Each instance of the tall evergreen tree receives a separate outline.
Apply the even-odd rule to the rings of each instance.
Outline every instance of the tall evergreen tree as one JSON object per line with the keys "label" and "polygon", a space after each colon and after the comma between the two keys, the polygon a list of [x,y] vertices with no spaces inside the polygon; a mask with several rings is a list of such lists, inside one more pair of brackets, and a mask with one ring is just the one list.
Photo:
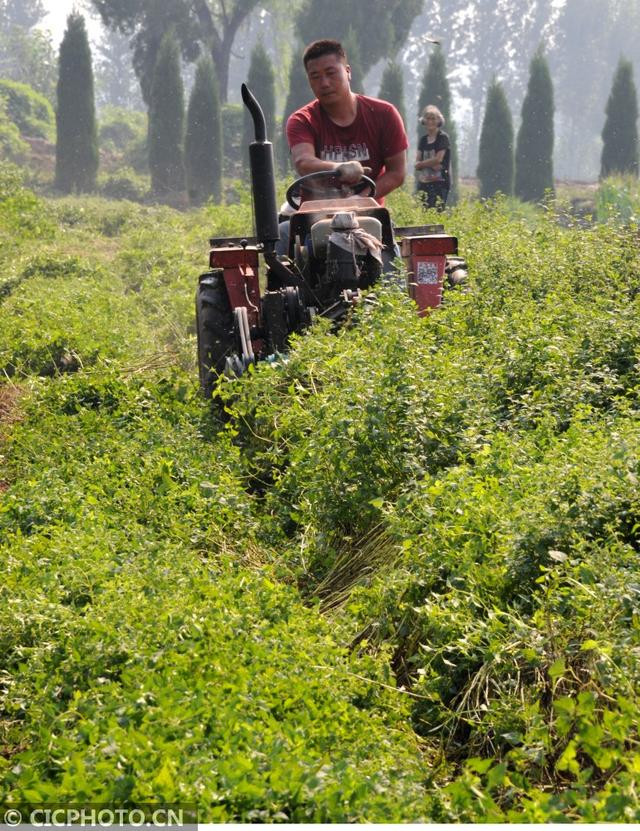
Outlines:
{"label": "tall evergreen tree", "polygon": [[55,185],[58,189],[67,193],[74,191],[85,192],[95,189],[99,158],[94,96],[94,87],[91,54],[83,16],[74,12],[67,19],[67,27],[60,46],[56,120],[57,130]]}
{"label": "tall evergreen tree", "polygon": [[187,188],[190,200],[194,204],[202,203],[211,197],[218,203],[221,197],[223,146],[222,123],[219,93],[213,64],[209,56],[204,56],[197,64],[195,79],[189,100],[185,141],[185,155],[187,178]]}
{"label": "tall evergreen tree", "polygon": [[638,176],[638,133],[637,129],[638,107],[636,89],[633,77],[632,63],[621,56],[613,81],[611,92],[606,105],[606,119],[602,134],[603,143],[600,175],[602,179],[613,173],[628,173]]}
{"label": "tall evergreen tree", "polygon": [[[440,48],[434,48],[431,53],[423,76],[418,105],[418,114],[420,115],[424,107],[431,104],[437,106],[445,119],[444,131],[449,135],[450,145],[450,166],[451,188],[449,199],[449,204],[456,204],[458,197],[459,185],[457,135],[456,127],[451,116],[451,95],[448,81],[444,54]],[[418,130],[418,139],[423,134],[424,129],[421,125]]]}
{"label": "tall evergreen tree", "polygon": [[[271,60],[262,42],[258,41],[251,54],[250,65],[247,78],[247,85],[260,103],[265,117],[268,140],[274,142],[276,138],[275,123],[275,77]],[[243,152],[248,163],[248,147],[255,137],[253,123],[248,110],[244,107],[244,133]]]}
{"label": "tall evergreen tree", "polygon": [[404,89],[402,67],[394,61],[390,61],[385,68],[382,76],[380,89],[378,97],[391,103],[398,109],[406,126],[406,110],[404,96]]}
{"label": "tall evergreen tree", "polygon": [[347,56],[347,61],[351,71],[351,76],[350,87],[353,92],[359,94],[365,94],[364,83],[364,74],[362,64],[361,52],[357,35],[353,27],[349,27],[346,35],[342,41],[342,44]]}
{"label": "tall evergreen tree", "polygon": [[514,183],[514,136],[512,118],[503,87],[494,76],[488,91],[485,113],[480,136],[479,159],[477,174],[480,181],[480,197],[489,199],[499,192],[512,196]]}
{"label": "tall evergreen tree", "polygon": [[303,49],[299,48],[294,51],[289,72],[289,90],[285,104],[283,115],[281,137],[281,149],[278,155],[281,171],[285,176],[290,168],[290,154],[286,136],[286,123],[289,116],[298,109],[310,101],[313,97],[303,65]]}
{"label": "tall evergreen tree", "polygon": [[517,137],[515,160],[515,193],[522,201],[537,202],[544,198],[545,190],[553,188],[554,102],[553,87],[547,61],[540,47],[531,61],[528,86],[522,107],[522,118]]}
{"label": "tall evergreen tree", "polygon": [[151,85],[148,134],[149,165],[151,174],[152,189],[157,196],[163,196],[184,191],[185,187],[184,154],[184,91],[180,68],[180,57],[178,45],[173,32],[169,31],[164,36],[161,43]]}
{"label": "tall evergreen tree", "polygon": [[[437,47],[431,50],[428,62],[422,80],[418,105],[419,115],[426,105],[435,105],[441,111],[447,122],[449,121],[451,108],[451,98],[450,89],[447,77],[445,56],[441,48]],[[418,130],[420,136],[423,130]]]}
{"label": "tall evergreen tree", "polygon": [[601,165],[603,109],[611,90],[612,75],[621,54],[637,56],[640,39],[640,4],[635,0],[564,0],[558,19],[549,56],[556,88],[557,121],[555,159],[564,176],[576,179],[589,179],[598,175]]}

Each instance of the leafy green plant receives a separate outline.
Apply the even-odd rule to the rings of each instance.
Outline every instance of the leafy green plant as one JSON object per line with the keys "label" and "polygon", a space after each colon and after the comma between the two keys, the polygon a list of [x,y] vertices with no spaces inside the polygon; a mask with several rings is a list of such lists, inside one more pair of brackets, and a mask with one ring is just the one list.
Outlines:
{"label": "leafy green plant", "polygon": [[146,139],[147,125],[147,118],[145,113],[123,109],[118,107],[106,107],[100,112],[98,130],[98,137],[101,149],[109,150],[113,152],[125,152],[135,140]]}
{"label": "leafy green plant", "polygon": [[22,140],[17,125],[12,122],[8,117],[6,100],[0,92],[0,145],[4,158],[13,161],[21,161],[28,149],[27,143]]}
{"label": "leafy green plant", "polygon": [[[117,370],[100,367],[41,387],[12,435],[8,476],[12,484],[0,512],[0,526],[12,557],[5,559],[2,670],[13,678],[4,705],[10,731],[2,737],[11,763],[2,762],[2,796],[6,800],[64,799],[82,793],[132,805],[164,798],[197,802],[203,817],[220,820],[379,820],[392,815],[423,816],[420,758],[408,728],[403,702],[388,686],[384,666],[350,657],[315,610],[303,608],[294,589],[268,579],[274,554],[263,553],[260,573],[244,568],[256,526],[239,467],[239,453],[225,433],[218,434],[206,423],[202,402],[181,373],[124,381]],[[51,744],[51,726],[61,720],[67,727]],[[150,756],[145,734],[156,736],[156,748]],[[29,614],[23,608],[25,596],[31,597]],[[295,758],[303,741],[305,759]]]}
{"label": "leafy green plant", "polygon": [[55,121],[53,109],[48,99],[26,84],[6,79],[0,79],[0,96],[6,100],[7,115],[19,129],[21,135],[52,140],[55,135]]}
{"label": "leafy green plant", "polygon": [[117,174],[108,175],[98,182],[98,188],[101,195],[113,199],[122,199],[136,202],[140,202],[144,201],[149,191],[149,183],[146,177],[142,177],[133,170],[125,167],[120,169]]}
{"label": "leafy green plant", "polygon": [[599,222],[612,222],[637,223],[640,210],[640,191],[636,177],[622,177],[609,177],[600,183],[596,197],[596,216]]}
{"label": "leafy green plant", "polygon": [[48,240],[55,234],[55,226],[50,217],[43,201],[36,197],[34,193],[23,186],[25,172],[13,164],[3,160],[0,164],[0,239],[3,243],[0,247],[0,262],[6,265],[11,263],[17,249],[30,240],[37,239]]}
{"label": "leafy green plant", "polygon": [[[612,215],[605,224],[581,228],[558,202],[524,209],[513,201],[465,202],[443,218],[470,264],[465,291],[447,291],[442,308],[422,320],[397,285],[381,285],[336,334],[323,321],[291,343],[291,350],[233,380],[221,379],[213,407],[197,395],[192,294],[210,235],[245,235],[251,224],[250,192],[239,184],[237,204],[189,211],[92,199],[41,200],[23,187],[18,169],[3,164],[0,168],[1,263],[0,420],[12,408],[0,431],[0,674],[2,686],[0,797],[4,802],[93,800],[135,805],[157,800],[194,802],[205,821],[372,822],[637,822],[639,669],[637,657],[640,439],[638,426],[640,261],[636,227]],[[397,192],[388,201],[397,224],[421,223],[425,214],[408,192]]]}

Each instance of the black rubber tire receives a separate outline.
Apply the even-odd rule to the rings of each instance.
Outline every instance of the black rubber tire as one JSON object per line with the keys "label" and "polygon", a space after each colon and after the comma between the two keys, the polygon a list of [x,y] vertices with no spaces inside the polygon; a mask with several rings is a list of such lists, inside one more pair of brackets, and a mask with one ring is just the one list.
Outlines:
{"label": "black rubber tire", "polygon": [[233,316],[223,277],[222,270],[205,273],[200,277],[196,297],[196,320],[199,376],[201,389],[205,397],[209,398],[218,375],[224,372],[227,357],[236,352]]}

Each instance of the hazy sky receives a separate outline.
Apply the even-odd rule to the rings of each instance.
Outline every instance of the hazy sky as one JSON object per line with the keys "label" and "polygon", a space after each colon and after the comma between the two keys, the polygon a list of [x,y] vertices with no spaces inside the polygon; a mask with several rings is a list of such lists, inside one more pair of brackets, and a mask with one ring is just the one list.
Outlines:
{"label": "hazy sky", "polygon": [[[52,33],[54,46],[57,46],[61,40],[65,30],[67,17],[71,12],[75,6],[80,7],[76,0],[43,0],[43,5],[49,11],[46,17],[43,21],[43,27],[49,29]],[[89,17],[87,13],[80,8],[86,18],[90,40],[94,40],[98,34],[100,29],[99,24],[93,22]]]}

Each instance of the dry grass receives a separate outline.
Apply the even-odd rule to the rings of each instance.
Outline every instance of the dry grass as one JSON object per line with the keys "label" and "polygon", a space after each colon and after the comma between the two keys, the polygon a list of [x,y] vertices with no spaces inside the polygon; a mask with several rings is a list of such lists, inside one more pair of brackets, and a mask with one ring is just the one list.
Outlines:
{"label": "dry grass", "polygon": [[321,611],[325,612],[338,608],[347,601],[352,590],[357,585],[363,583],[386,567],[393,565],[399,555],[399,546],[382,526],[377,526],[361,539],[356,541],[350,540],[346,541],[338,553],[334,565],[312,594],[321,600]]}
{"label": "dry grass", "polygon": [[[11,425],[17,422],[21,419],[22,415],[19,405],[19,401],[23,393],[19,387],[7,380],[6,382],[0,382],[0,451],[2,451],[2,446],[8,435]],[[0,478],[0,494],[8,488],[8,483]],[[0,462],[2,459],[2,453],[0,452]]]}
{"label": "dry grass", "polygon": [[0,440],[3,436],[3,431],[10,425],[18,421],[21,417],[18,405],[19,400],[23,393],[21,389],[10,381],[0,381]]}

